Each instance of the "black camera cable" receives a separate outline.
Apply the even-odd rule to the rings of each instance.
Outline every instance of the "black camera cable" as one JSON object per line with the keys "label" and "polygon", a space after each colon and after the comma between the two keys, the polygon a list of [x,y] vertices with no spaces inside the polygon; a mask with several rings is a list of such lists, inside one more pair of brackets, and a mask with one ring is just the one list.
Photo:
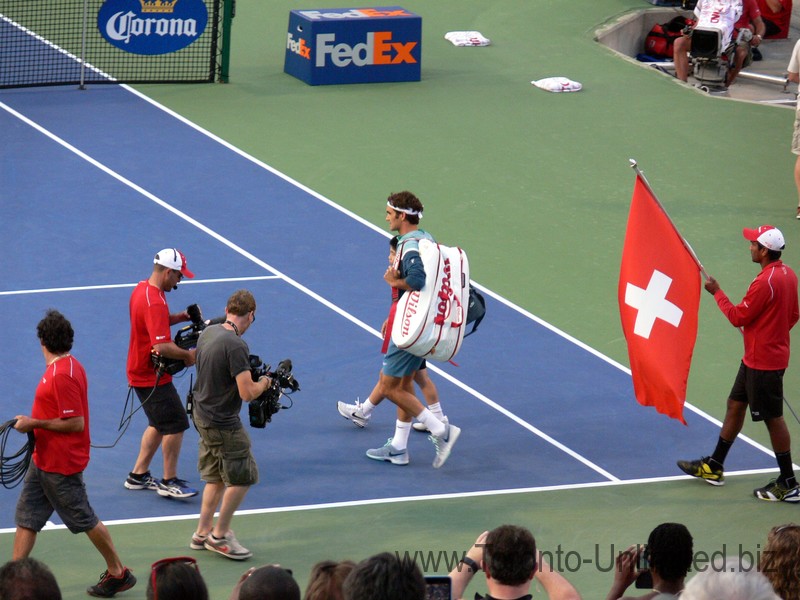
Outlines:
{"label": "black camera cable", "polygon": [[157,371],[157,377],[154,385],[148,396],[142,401],[138,407],[134,408],[134,399],[135,394],[133,386],[129,386],[127,395],[118,427],[119,435],[113,443],[108,445],[101,445],[91,444],[91,448],[106,449],[114,448],[126,432],[131,422],[133,415],[141,409],[152,397],[157,387],[162,374]]}
{"label": "black camera cable", "polygon": [[10,432],[14,430],[16,419],[12,419],[0,425],[0,482],[6,489],[12,489],[22,481],[28,469],[30,464],[35,442],[35,438],[33,432],[28,432],[26,441],[18,451],[13,454],[7,454],[6,449]]}

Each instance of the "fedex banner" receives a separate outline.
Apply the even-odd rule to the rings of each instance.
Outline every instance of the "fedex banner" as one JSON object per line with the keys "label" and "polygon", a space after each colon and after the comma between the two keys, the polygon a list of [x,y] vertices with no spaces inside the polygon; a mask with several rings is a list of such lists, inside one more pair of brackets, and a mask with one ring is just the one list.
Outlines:
{"label": "fedex banner", "polygon": [[311,85],[407,81],[419,81],[421,69],[421,17],[400,7],[388,7],[293,10],[290,14],[285,44],[285,71]]}

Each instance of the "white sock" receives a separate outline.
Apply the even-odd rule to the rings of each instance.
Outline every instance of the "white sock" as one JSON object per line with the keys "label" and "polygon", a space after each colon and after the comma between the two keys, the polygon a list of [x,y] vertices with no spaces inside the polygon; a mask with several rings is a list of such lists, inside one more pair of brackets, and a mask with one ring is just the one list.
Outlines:
{"label": "white sock", "polygon": [[365,418],[369,418],[372,412],[377,406],[371,402],[369,398],[361,404],[361,412]]}
{"label": "white sock", "polygon": [[429,409],[425,408],[417,417],[420,422],[426,425],[431,434],[437,437],[443,436],[446,431],[446,427]]}
{"label": "white sock", "polygon": [[411,429],[411,423],[404,422],[396,419],[395,433],[392,440],[392,446],[398,450],[405,450],[407,447],[408,440]]}

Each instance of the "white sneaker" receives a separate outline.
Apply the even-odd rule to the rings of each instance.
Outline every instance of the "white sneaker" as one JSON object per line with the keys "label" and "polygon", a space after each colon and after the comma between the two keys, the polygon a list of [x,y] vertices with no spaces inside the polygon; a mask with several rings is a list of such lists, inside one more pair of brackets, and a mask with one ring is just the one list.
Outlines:
{"label": "white sneaker", "polygon": [[455,443],[460,435],[461,429],[454,425],[448,425],[444,436],[429,436],[429,438],[434,445],[436,452],[436,456],[433,462],[433,468],[440,468],[447,460]]}
{"label": "white sneaker", "polygon": [[409,464],[409,454],[407,449],[399,450],[392,446],[392,438],[389,438],[387,442],[382,448],[370,449],[366,452],[366,456],[374,460],[385,461],[398,465],[405,465]]}
{"label": "white sneaker", "polygon": [[252,552],[241,545],[236,538],[233,531],[229,530],[223,538],[217,538],[211,533],[208,534],[204,543],[204,547],[208,550],[216,552],[228,558],[235,560],[244,560],[252,557]]}
{"label": "white sneaker", "polygon": [[361,409],[361,404],[357,399],[355,404],[349,404],[339,401],[337,405],[338,412],[345,418],[351,420],[354,424],[360,428],[364,428],[370,418],[364,415]]}

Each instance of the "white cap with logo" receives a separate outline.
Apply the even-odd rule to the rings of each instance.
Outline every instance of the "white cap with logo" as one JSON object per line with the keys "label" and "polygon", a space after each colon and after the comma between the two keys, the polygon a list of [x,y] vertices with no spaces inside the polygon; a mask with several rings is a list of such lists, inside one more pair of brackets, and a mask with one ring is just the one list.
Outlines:
{"label": "white cap with logo", "polygon": [[154,258],[154,264],[158,264],[174,270],[179,271],[187,278],[193,278],[194,274],[187,268],[187,262],[185,256],[177,248],[167,248],[157,253]]}
{"label": "white cap with logo", "polygon": [[785,247],[785,241],[782,232],[773,226],[769,225],[763,225],[755,229],[743,228],[743,234],[744,238],[752,242],[757,242],[767,249],[775,251],[782,251]]}

